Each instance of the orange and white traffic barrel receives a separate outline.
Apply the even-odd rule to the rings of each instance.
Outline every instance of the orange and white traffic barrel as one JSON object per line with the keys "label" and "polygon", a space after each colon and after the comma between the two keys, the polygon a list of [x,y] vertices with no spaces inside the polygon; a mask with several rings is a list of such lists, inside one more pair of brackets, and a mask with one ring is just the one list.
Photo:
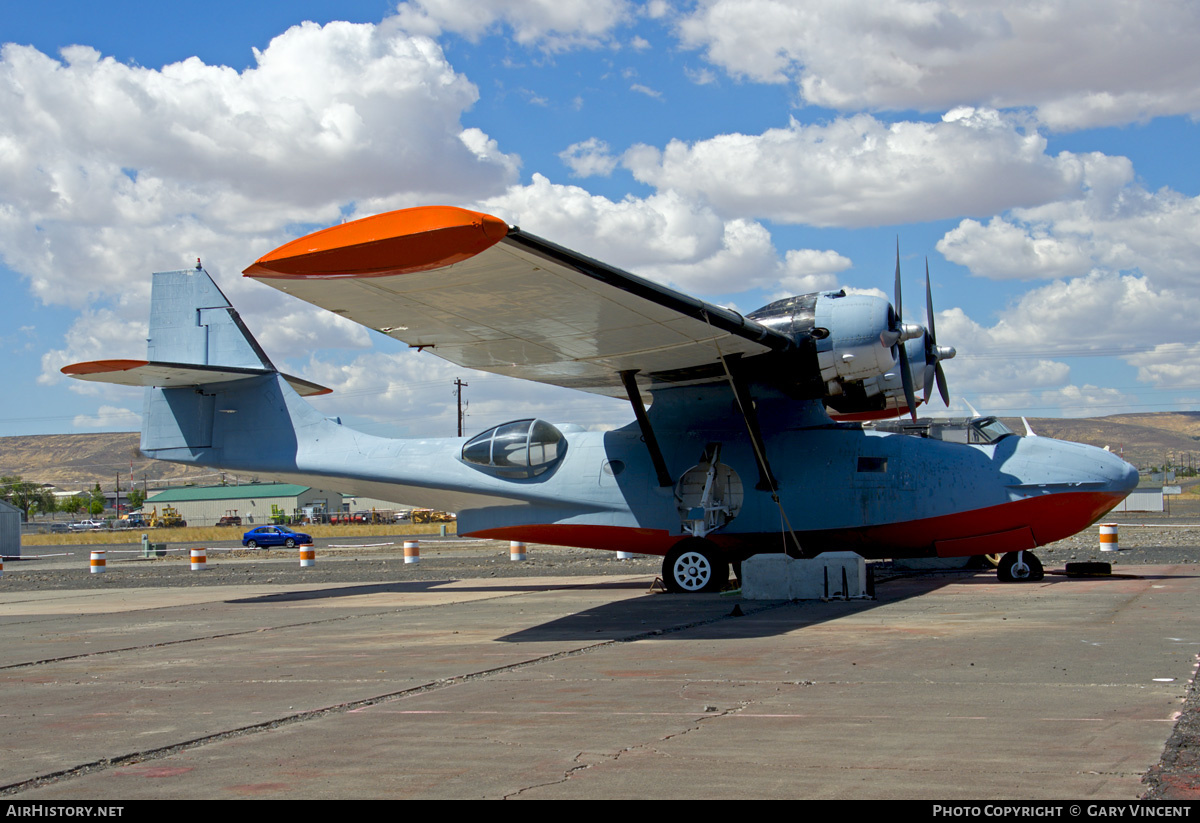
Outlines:
{"label": "orange and white traffic barrel", "polygon": [[1100,524],[1099,535],[1100,551],[1119,551],[1118,524]]}
{"label": "orange and white traffic barrel", "polygon": [[206,548],[195,548],[190,550],[190,554],[191,570],[193,571],[206,569]]}
{"label": "orange and white traffic barrel", "polygon": [[525,543],[517,541],[510,541],[510,561],[525,561],[527,556]]}
{"label": "orange and white traffic barrel", "polygon": [[404,543],[404,562],[407,564],[414,563],[418,563],[420,559],[419,544],[419,540],[406,540]]}
{"label": "orange and white traffic barrel", "polygon": [[299,546],[300,567],[315,567],[315,548],[313,544],[307,544]]}
{"label": "orange and white traffic barrel", "polygon": [[102,550],[90,552],[90,573],[102,573],[106,571],[106,552]]}

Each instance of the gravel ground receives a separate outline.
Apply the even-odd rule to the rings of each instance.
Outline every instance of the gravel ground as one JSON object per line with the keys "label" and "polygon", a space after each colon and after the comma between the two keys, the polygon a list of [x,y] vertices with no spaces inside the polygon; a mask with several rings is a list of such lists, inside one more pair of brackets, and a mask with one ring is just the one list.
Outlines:
{"label": "gravel ground", "polygon": [[[21,560],[8,559],[0,583],[0,591],[15,591],[156,586],[190,586],[247,583],[287,584],[368,583],[502,577],[645,574],[648,584],[660,573],[661,557],[636,556],[633,560],[616,560],[616,553],[540,545],[527,546],[527,561],[511,562],[508,542],[421,536],[421,560],[417,565],[404,563],[402,535],[378,538],[323,538],[316,541],[317,559],[315,567],[300,569],[296,550],[243,550],[237,542],[210,544],[206,571],[190,572],[187,551],[192,545],[168,544],[168,555],[162,558],[145,559],[130,545],[97,546],[27,547]],[[1173,500],[1171,513],[1130,513],[1111,515],[1104,521],[1118,523],[1121,552],[1100,552],[1097,526],[1036,551],[1047,571],[1062,569],[1067,562],[1096,561],[1112,563],[1115,572],[1126,566],[1200,563],[1200,499],[1183,501]],[[106,574],[89,573],[89,552],[100,547],[107,550]],[[889,562],[875,563],[877,581],[896,575]]]}

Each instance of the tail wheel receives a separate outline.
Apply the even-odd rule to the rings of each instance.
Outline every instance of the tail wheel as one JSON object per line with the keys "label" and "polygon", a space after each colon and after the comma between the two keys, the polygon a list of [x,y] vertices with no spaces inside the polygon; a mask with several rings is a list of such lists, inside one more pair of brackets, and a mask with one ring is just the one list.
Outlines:
{"label": "tail wheel", "polygon": [[1026,551],[1010,552],[1003,555],[997,568],[997,577],[1000,582],[1029,582],[1040,581],[1045,577],[1042,565],[1039,560],[1032,552]]}
{"label": "tail wheel", "polygon": [[719,592],[729,580],[729,563],[723,552],[714,544],[702,538],[690,538],[680,542],[670,550],[664,559],[662,573],[668,590],[676,593]]}

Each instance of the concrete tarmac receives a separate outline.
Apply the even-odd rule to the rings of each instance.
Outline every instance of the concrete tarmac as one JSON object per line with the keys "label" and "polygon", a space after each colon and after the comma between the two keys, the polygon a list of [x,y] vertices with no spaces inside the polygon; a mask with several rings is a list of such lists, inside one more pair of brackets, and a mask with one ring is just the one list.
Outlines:
{"label": "concrete tarmac", "polygon": [[1052,574],[1038,584],[999,584],[993,575],[945,574],[898,579],[879,586],[876,602],[751,602],[728,596],[651,594],[647,575],[310,585],[255,585],[14,592],[0,593],[0,747],[5,753],[1,791],[12,800],[187,798],[740,798],[1136,799],[1146,792],[1142,777],[1158,762],[1194,675],[1200,643],[1200,582],[1195,566],[1141,566],[1129,577],[1070,579]]}

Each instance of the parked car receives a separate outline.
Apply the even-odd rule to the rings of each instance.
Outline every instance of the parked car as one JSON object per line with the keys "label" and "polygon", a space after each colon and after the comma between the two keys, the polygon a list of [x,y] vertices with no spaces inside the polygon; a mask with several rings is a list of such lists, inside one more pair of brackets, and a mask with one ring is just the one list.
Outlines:
{"label": "parked car", "polygon": [[68,528],[73,531],[98,531],[108,528],[108,522],[103,520],[88,519],[71,524]]}
{"label": "parked car", "polygon": [[285,526],[273,525],[261,526],[244,533],[242,541],[244,547],[252,548],[278,546],[285,546],[289,548],[300,545],[313,543],[310,535],[293,531]]}

